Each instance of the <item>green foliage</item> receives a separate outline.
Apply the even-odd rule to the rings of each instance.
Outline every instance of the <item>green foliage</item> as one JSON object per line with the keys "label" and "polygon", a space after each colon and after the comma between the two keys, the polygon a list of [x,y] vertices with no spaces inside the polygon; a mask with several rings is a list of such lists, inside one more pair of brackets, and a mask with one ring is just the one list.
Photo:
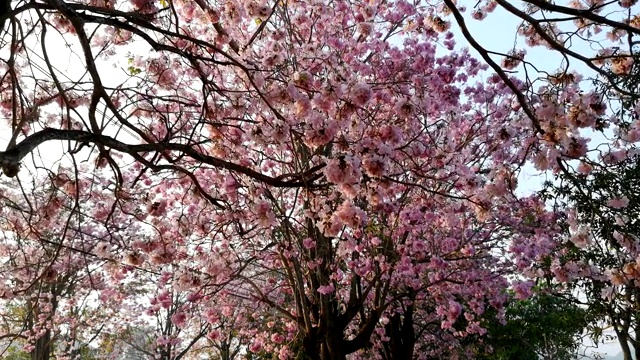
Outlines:
{"label": "green foliage", "polygon": [[11,346],[2,356],[2,358],[6,360],[31,360],[31,355],[28,353],[18,348],[19,347]]}
{"label": "green foliage", "polygon": [[[633,157],[611,164],[592,164],[594,170],[588,174],[561,174],[557,183],[547,185],[542,194],[547,200],[553,200],[557,209],[561,211],[572,209],[575,213],[575,222],[581,226],[589,226],[591,245],[577,248],[571,241],[564,244],[559,259],[563,264],[568,262],[590,264],[600,273],[611,271],[623,273],[626,266],[635,264],[637,253],[635,248],[640,230],[640,157]],[[640,303],[640,295],[636,286],[628,286],[634,283],[629,282],[624,286],[617,285],[612,296],[603,297],[603,293],[611,292],[612,284],[606,277],[575,277],[568,286],[579,290],[584,296],[583,300],[587,306],[589,316],[592,324],[612,325],[624,335],[632,333],[640,320],[637,312],[632,309]],[[589,334],[597,343],[603,335],[602,330],[598,326],[594,325],[589,328]],[[627,198],[628,204],[623,208],[616,208],[608,205],[609,199]],[[544,269],[549,267],[541,264]]]}
{"label": "green foliage", "polygon": [[129,67],[127,69],[130,75],[134,76],[139,74],[143,71],[141,69],[134,66],[133,67],[134,61],[134,57],[133,59],[132,55],[128,54],[128,63]]}
{"label": "green foliage", "polygon": [[488,331],[484,343],[494,349],[492,353],[486,352],[477,354],[476,358],[480,360],[526,360],[551,359],[561,360],[566,359],[574,359],[581,342],[580,336],[588,323],[586,310],[561,297],[540,292],[529,299],[520,301],[514,299],[507,304],[505,318],[507,324],[503,325],[495,319],[495,312],[487,314],[485,326]]}

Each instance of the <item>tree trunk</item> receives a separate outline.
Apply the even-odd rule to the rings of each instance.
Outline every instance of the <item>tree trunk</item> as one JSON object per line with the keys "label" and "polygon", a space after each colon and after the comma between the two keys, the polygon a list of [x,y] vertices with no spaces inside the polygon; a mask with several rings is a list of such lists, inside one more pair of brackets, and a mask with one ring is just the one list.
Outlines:
{"label": "tree trunk", "polygon": [[223,341],[220,346],[220,360],[232,360],[232,358],[230,348],[230,344],[225,341]]}
{"label": "tree trunk", "polygon": [[303,345],[305,355],[308,360],[345,360],[346,358],[344,351],[345,344],[344,343],[342,331],[328,331],[321,335],[317,330],[313,332],[306,334]]}
{"label": "tree trunk", "polygon": [[[33,350],[30,352],[30,356],[31,360],[50,360],[52,342],[51,335],[51,331],[47,330],[42,336],[35,341]],[[38,310],[38,303],[34,303],[28,302],[27,304],[29,312],[27,323],[30,328],[34,329],[38,323],[40,314]],[[55,308],[55,299],[54,301],[54,310]]]}
{"label": "tree trunk", "polygon": [[343,339],[343,331],[337,331],[333,332],[330,331],[325,335],[325,339],[322,347],[325,351],[322,360],[346,360],[345,345]]}
{"label": "tree trunk", "polygon": [[413,326],[413,307],[409,306],[402,315],[398,313],[394,314],[385,328],[387,336],[391,339],[385,345],[386,358],[390,360],[395,360],[412,359],[415,346],[415,332]]}
{"label": "tree trunk", "polygon": [[44,335],[36,340],[35,344],[35,348],[31,352],[31,360],[49,360],[51,352],[51,332],[47,330]]}
{"label": "tree trunk", "polygon": [[624,356],[624,360],[633,360],[632,354],[628,341],[627,334],[623,332],[618,330],[614,324],[614,329],[615,331]]}

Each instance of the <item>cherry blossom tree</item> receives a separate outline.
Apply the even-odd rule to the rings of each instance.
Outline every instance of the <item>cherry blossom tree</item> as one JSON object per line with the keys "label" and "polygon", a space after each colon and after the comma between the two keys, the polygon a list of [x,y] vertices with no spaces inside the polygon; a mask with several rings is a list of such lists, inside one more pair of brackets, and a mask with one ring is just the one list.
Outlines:
{"label": "cherry blossom tree", "polygon": [[[91,352],[90,342],[97,338],[104,328],[98,322],[107,316],[108,312],[91,305],[91,297],[100,287],[102,275],[95,259],[87,249],[95,239],[85,230],[88,223],[73,216],[64,217],[68,212],[56,213],[63,204],[68,204],[69,197],[59,190],[47,194],[35,193],[30,199],[34,202],[28,203],[11,201],[16,198],[8,192],[3,192],[2,226],[3,230],[2,257],[2,296],[2,338],[8,346],[1,351],[22,347],[34,359],[49,359],[54,353],[60,358],[73,358],[83,354],[86,358]],[[33,207],[42,208],[41,212],[32,211]]]}
{"label": "cherry blossom tree", "polygon": [[[520,64],[526,72],[536,65],[525,60],[522,48],[500,56],[482,47],[468,30],[466,16],[480,20],[498,6],[525,21],[520,31],[529,46],[542,45],[586,65],[615,90],[630,68],[635,29],[631,9],[622,17],[600,15],[607,6],[628,9],[631,3],[558,5],[530,0],[522,11],[505,1],[482,2],[467,11],[464,4],[396,1],[370,2],[326,1],[46,1],[12,1],[4,30],[0,70],[0,112],[11,135],[0,160],[4,175],[6,231],[2,239],[4,266],[13,271],[1,283],[4,296],[28,302],[36,286],[44,291],[35,298],[48,309],[36,327],[11,333],[36,349],[51,336],[73,330],[84,341],[124,350],[126,344],[159,359],[195,358],[212,347],[223,357],[240,352],[264,357],[325,359],[469,357],[463,337],[485,334],[479,318],[491,307],[502,317],[506,289],[511,285],[519,296],[528,297],[533,281],[507,281],[515,271],[533,278],[541,276],[534,265],[557,249],[560,237],[559,214],[548,210],[541,197],[517,197],[519,169],[529,161],[539,170],[568,171],[568,161],[585,158],[590,147],[583,130],[611,126],[630,142],[638,140],[606,116],[602,95],[582,88],[580,75],[566,70],[543,77],[541,87],[528,76],[519,78],[508,71]],[[598,28],[612,33],[612,41],[629,40],[627,51],[620,43],[593,54],[578,54],[569,47],[572,38],[594,39]],[[83,295],[104,321],[99,325],[80,321],[80,314],[71,310]],[[455,46],[462,39],[481,54],[482,62]],[[152,341],[137,342],[136,329],[153,331]],[[54,312],[78,325],[64,328]],[[463,32],[460,40],[450,30],[455,24]],[[628,156],[618,148],[604,156]],[[61,55],[80,69],[58,62]],[[568,18],[544,18],[549,11]],[[55,293],[57,284],[69,291]]]}

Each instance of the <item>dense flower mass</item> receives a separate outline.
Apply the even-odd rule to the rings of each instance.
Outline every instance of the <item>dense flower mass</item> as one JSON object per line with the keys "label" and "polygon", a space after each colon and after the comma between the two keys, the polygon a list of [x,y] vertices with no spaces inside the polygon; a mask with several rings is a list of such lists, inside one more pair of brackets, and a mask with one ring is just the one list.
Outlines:
{"label": "dense flower mass", "polygon": [[[479,348],[465,339],[483,337],[488,312],[502,320],[509,294],[525,300],[542,277],[564,282],[586,275],[603,276],[583,262],[568,261],[558,249],[568,242],[583,250],[595,244],[586,227],[572,226],[568,240],[561,223],[566,209],[553,211],[540,195],[519,196],[519,175],[524,164],[555,173],[576,171],[586,176],[594,167],[587,131],[611,130],[615,138],[600,155],[602,162],[614,164],[635,156],[638,121],[629,124],[609,114],[603,93],[583,87],[581,74],[564,70],[535,82],[508,71],[534,68],[523,49],[510,49],[498,63],[470,34],[465,21],[489,19],[498,5],[523,21],[518,32],[529,46],[542,45],[588,64],[601,81],[624,78],[638,63],[617,45],[594,54],[578,54],[564,47],[566,32],[536,18],[543,9],[569,15],[586,4],[557,5],[531,0],[524,12],[501,0],[468,4],[391,1],[343,1],[163,0],[11,1],[0,54],[0,113],[12,135],[0,161],[5,178],[1,187],[0,290],[1,338],[12,339],[6,349],[73,359],[98,351],[111,357],[138,356],[161,359],[250,356],[285,359],[350,359],[471,358]],[[620,19],[608,19],[597,9],[585,13],[576,33],[587,39],[607,25],[615,41],[639,31]],[[630,261],[624,269],[608,269],[606,282],[625,282],[640,267]],[[632,199],[621,195],[602,201],[615,212],[626,208]],[[482,55],[480,61],[459,45],[468,43]],[[53,54],[78,64],[58,64]],[[636,241],[619,233],[619,243]],[[634,9],[632,1],[618,6]]]}

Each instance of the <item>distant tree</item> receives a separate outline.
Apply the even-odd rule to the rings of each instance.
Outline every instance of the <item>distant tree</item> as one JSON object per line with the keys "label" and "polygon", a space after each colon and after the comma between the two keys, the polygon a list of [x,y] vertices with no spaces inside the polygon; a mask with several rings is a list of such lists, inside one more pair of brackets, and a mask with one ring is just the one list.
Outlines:
{"label": "distant tree", "polygon": [[575,304],[570,300],[544,292],[540,292],[525,300],[519,300],[512,298],[506,305],[504,323],[497,321],[495,316],[489,312],[485,325],[488,332],[483,340],[484,345],[491,351],[482,351],[475,357],[479,360],[534,360],[543,359],[564,360],[575,359],[582,342],[582,334],[588,324],[587,311]]}
{"label": "distant tree", "polygon": [[557,202],[555,206],[567,212],[566,227],[566,240],[554,258],[540,264],[546,275],[547,281],[563,283],[580,295],[573,298],[574,302],[585,306],[593,325],[589,328],[591,336],[597,341],[603,336],[603,328],[611,328],[615,332],[625,359],[629,360],[640,355],[640,344],[637,337],[640,330],[640,314],[637,310],[640,306],[640,181],[640,167],[635,157],[613,163],[601,164],[594,162],[580,166],[589,166],[590,172],[581,174],[561,174],[557,183],[548,185],[545,196]]}
{"label": "distant tree", "polygon": [[563,225],[565,236],[554,256],[539,263],[539,269],[543,270],[548,281],[562,283],[579,295],[573,298],[574,302],[586,307],[590,321],[589,333],[594,340],[599,341],[602,337],[604,328],[613,328],[625,359],[640,358],[640,243],[640,150],[635,142],[640,138],[640,117],[638,111],[638,101],[640,97],[640,58],[636,55],[638,48],[634,43],[633,57],[625,77],[617,74],[614,67],[605,68],[608,78],[615,83],[595,80],[595,91],[609,110],[608,116],[614,119],[616,126],[613,130],[604,125],[604,114],[596,119],[596,134],[601,137],[612,137],[617,140],[597,146],[589,155],[579,161],[561,163],[552,181],[547,182],[541,194],[556,211],[566,214]]}

